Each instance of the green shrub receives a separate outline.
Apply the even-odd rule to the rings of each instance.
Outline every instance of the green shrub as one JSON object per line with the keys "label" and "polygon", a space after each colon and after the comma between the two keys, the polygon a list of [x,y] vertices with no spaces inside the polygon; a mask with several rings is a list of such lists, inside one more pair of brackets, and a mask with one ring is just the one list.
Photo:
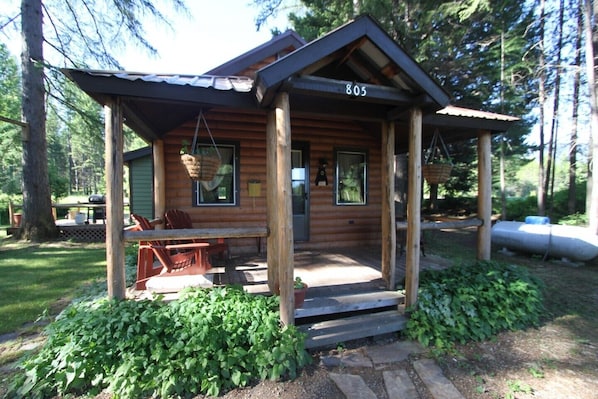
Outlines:
{"label": "green shrub", "polygon": [[41,398],[56,395],[87,393],[94,395],[106,388],[118,398],[192,396],[201,393],[217,395],[224,390],[246,385],[256,379],[295,377],[298,370],[312,360],[304,349],[305,336],[292,326],[281,329],[278,312],[278,298],[251,295],[236,287],[188,290],[180,300],[169,303],[159,301],[99,300],[74,304],[65,310],[47,330],[48,340],[42,350],[21,364],[23,372],[12,385],[8,397],[28,397]]}
{"label": "green shrub", "polygon": [[418,301],[415,307],[410,309],[411,313],[407,326],[407,335],[412,339],[416,339],[425,346],[434,345],[440,349],[450,348],[454,343],[484,340],[503,330],[515,330],[539,324],[543,308],[543,298],[541,292],[541,283],[524,268],[493,262],[478,262],[456,266],[440,271],[425,271],[421,273],[420,288],[418,292]]}

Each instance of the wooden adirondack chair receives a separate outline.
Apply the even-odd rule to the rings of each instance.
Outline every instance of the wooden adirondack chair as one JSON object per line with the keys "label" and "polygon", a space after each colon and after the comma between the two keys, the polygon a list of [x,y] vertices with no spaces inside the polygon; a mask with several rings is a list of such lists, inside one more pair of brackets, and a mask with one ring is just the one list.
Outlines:
{"label": "wooden adirondack chair", "polygon": [[[173,209],[166,211],[164,216],[166,223],[166,229],[189,229],[193,228],[191,217],[187,212],[179,209]],[[218,238],[215,243],[204,240],[197,239],[191,241],[198,243],[205,243],[207,242],[211,245],[206,249],[209,256],[217,255],[226,261],[229,259],[229,251],[228,244],[226,243],[224,238]]]}
{"label": "wooden adirondack chair", "polygon": [[[211,267],[207,250],[210,244],[205,242],[172,243],[165,241],[154,240],[152,241],[142,241],[139,246],[136,289],[145,289],[147,280],[154,276],[158,275],[166,277],[174,276],[197,275],[205,274]],[[144,217],[133,213],[131,217],[135,223],[138,230],[154,230],[154,226]],[[153,266],[156,259],[159,263],[158,267]]]}

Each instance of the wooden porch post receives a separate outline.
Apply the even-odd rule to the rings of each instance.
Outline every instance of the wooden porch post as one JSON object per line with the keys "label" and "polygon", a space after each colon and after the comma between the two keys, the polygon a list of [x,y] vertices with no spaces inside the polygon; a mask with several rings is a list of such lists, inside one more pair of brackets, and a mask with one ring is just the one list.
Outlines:
{"label": "wooden porch post", "polygon": [[277,224],[269,227],[278,230],[277,235],[278,259],[280,295],[280,307],[281,321],[286,325],[294,324],[294,291],[293,287],[294,269],[293,227],[292,218],[291,167],[291,131],[289,98],[288,93],[282,91],[275,100],[276,126],[276,167],[277,173],[275,186],[270,188],[277,191],[276,197],[277,203],[276,210],[277,214],[276,218]]}
{"label": "wooden porch post", "polygon": [[279,258],[278,233],[277,205],[278,201],[277,192],[277,175],[276,164],[277,141],[276,110],[268,111],[266,132],[267,136],[267,159],[267,174],[266,195],[267,205],[266,209],[267,213],[267,225],[269,228],[269,234],[267,238],[267,252],[268,285],[271,292],[277,294],[279,289],[279,266],[278,262]]}
{"label": "wooden porch post", "polygon": [[422,111],[418,108],[413,108],[410,110],[409,131],[409,154],[408,177],[407,225],[406,256],[406,306],[414,305],[417,301],[417,294],[419,282],[420,243],[421,229],[421,218],[422,156]]}
{"label": "wooden porch post", "polygon": [[478,132],[478,199],[478,218],[482,220],[482,225],[478,227],[477,234],[477,259],[482,260],[490,260],[491,256],[491,226],[492,204],[492,183],[491,160],[491,132],[482,130]]}
{"label": "wooden porch post", "polygon": [[105,166],[107,199],[106,204],[106,247],[108,297],[121,299],[125,297],[125,248],[123,234],[124,225],[123,182],[123,115],[121,103],[117,96],[108,101],[104,108],[105,112]]}
{"label": "wooden porch post", "polygon": [[395,129],[395,124],[393,120],[390,122],[383,122],[382,127],[382,168],[381,172],[382,182],[382,212],[381,216],[382,230],[382,276],[387,284],[387,288],[391,290],[395,288],[396,244],[396,234],[395,211],[394,201],[395,189],[394,165]]}
{"label": "wooden porch post", "polygon": [[[164,145],[164,141],[159,139],[153,141],[153,149],[154,181],[154,218],[163,218],[166,208],[165,179],[165,168]],[[156,229],[162,229],[163,224],[155,226]]]}

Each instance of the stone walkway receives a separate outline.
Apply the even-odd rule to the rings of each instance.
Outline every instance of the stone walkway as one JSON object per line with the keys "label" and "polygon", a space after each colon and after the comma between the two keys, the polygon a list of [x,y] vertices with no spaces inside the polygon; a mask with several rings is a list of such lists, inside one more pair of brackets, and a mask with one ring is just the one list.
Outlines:
{"label": "stone walkway", "polygon": [[[385,388],[388,398],[393,399],[421,399],[416,387],[406,368],[408,358],[410,354],[421,354],[424,350],[419,344],[409,341],[399,341],[387,345],[367,346],[360,350],[353,350],[341,351],[339,354],[321,357],[321,361],[324,367],[341,371],[329,372],[330,377],[348,399],[377,399],[376,395],[361,376],[359,372],[367,369],[380,371],[383,376]],[[424,358],[413,361],[412,366],[421,381],[434,399],[465,399],[450,381],[443,374],[439,366],[431,359]]]}

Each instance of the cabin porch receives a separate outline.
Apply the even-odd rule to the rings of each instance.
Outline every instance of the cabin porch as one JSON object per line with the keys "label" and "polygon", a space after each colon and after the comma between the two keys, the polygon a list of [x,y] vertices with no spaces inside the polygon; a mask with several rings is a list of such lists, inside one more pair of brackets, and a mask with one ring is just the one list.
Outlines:
{"label": "cabin porch", "polygon": [[[340,342],[397,332],[404,329],[407,320],[404,314],[404,295],[395,290],[388,290],[381,274],[381,249],[376,247],[330,249],[326,251],[297,251],[294,256],[294,276],[300,276],[309,287],[303,307],[295,309],[295,324],[307,333],[306,348],[333,346]],[[211,276],[214,286],[242,285],[246,291],[257,294],[269,295],[266,254],[234,256],[226,265],[215,260]],[[429,254],[421,257],[420,270],[445,268],[451,265],[449,261],[436,255]],[[406,266],[406,257],[397,249],[396,280],[401,283],[405,278]],[[165,294],[165,299],[175,299],[179,294]],[[136,293],[144,297],[149,293]]]}

